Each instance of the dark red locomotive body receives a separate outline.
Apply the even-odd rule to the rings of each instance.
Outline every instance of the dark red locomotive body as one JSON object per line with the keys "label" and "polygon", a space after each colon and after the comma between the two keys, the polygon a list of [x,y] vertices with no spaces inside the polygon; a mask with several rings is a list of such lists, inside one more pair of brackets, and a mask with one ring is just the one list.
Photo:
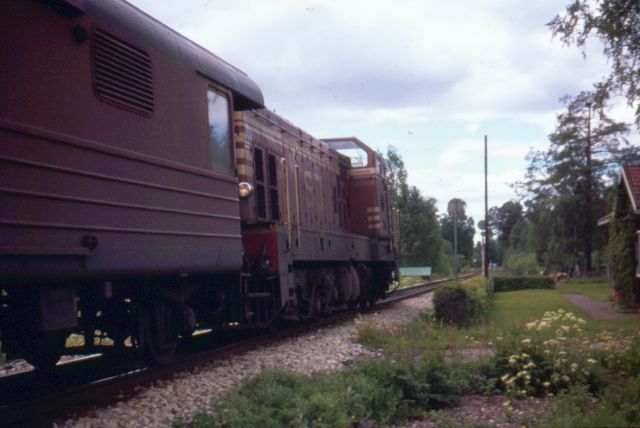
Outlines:
{"label": "dark red locomotive body", "polygon": [[[384,295],[396,264],[382,161],[357,138],[317,140],[264,108],[260,88],[242,72],[127,3],[114,0],[10,1],[4,6],[0,21],[3,31],[0,56],[0,266],[2,346],[11,357],[25,357],[42,367],[56,362],[70,331],[85,335],[85,348],[94,348],[93,335],[108,335],[115,347],[137,345],[155,362],[169,362],[178,339],[198,328],[236,328],[266,325],[278,316],[302,318],[326,313],[341,304],[369,303]],[[238,198],[238,181],[252,183],[255,193],[245,201]],[[356,148],[362,155],[362,166],[339,152]]]}

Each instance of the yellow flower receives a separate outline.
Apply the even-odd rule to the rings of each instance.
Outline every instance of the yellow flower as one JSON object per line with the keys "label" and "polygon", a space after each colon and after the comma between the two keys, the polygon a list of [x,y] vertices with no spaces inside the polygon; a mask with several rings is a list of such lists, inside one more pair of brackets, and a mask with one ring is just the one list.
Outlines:
{"label": "yellow flower", "polygon": [[596,359],[590,358],[586,360],[587,363],[591,364],[595,364],[598,362],[595,360]]}
{"label": "yellow flower", "polygon": [[533,322],[527,323],[526,326],[527,330],[534,330],[532,329],[536,328],[537,323],[535,321]]}
{"label": "yellow flower", "polygon": [[538,325],[536,330],[539,331],[544,330],[542,329],[548,328],[550,324],[544,321],[541,321]]}

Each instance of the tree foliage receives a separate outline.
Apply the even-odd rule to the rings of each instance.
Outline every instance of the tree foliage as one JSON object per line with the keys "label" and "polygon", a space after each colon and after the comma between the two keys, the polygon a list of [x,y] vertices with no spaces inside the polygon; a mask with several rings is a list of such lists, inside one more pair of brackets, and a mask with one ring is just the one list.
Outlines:
{"label": "tree foliage", "polygon": [[389,146],[385,159],[391,205],[399,211],[400,235],[400,263],[404,266],[431,266],[435,272],[447,274],[450,270],[443,241],[440,235],[440,229],[437,217],[436,199],[423,196],[416,187],[407,185],[407,172],[401,157],[395,148]]}
{"label": "tree foliage", "polygon": [[457,240],[458,254],[464,257],[464,261],[470,262],[473,257],[474,240],[475,232],[474,221],[472,217],[467,217],[466,214],[458,214],[456,219],[453,214],[443,214],[440,219],[440,225],[442,233],[442,237],[453,245],[454,245],[454,227],[456,228]]}
{"label": "tree foliage", "polygon": [[597,90],[579,93],[576,97],[564,97],[566,111],[558,115],[556,130],[549,136],[550,146],[546,151],[536,151],[529,154],[528,159],[530,163],[524,181],[515,185],[523,197],[529,197],[529,206],[534,212],[532,217],[542,238],[538,242],[537,255],[547,269],[572,269],[580,259],[583,270],[590,272],[593,248],[602,245],[597,235],[596,218],[606,212],[605,177],[620,167],[621,162],[639,158],[637,148],[631,147],[624,136],[629,131],[626,124],[612,120],[607,114],[607,98],[604,92]]}
{"label": "tree foliage", "polygon": [[564,14],[559,14],[548,24],[554,35],[559,37],[565,44],[578,46],[586,57],[586,43],[592,37],[597,38],[603,45],[605,54],[609,60],[611,67],[610,74],[600,83],[599,88],[606,93],[620,93],[625,96],[629,105],[635,108],[635,123],[640,128],[640,75],[638,71],[640,67],[640,2],[636,0],[597,0],[593,1],[577,0],[571,0],[565,10]]}
{"label": "tree foliage", "polygon": [[488,213],[490,226],[493,232],[497,237],[499,241],[504,247],[508,246],[512,230],[515,226],[523,217],[523,207],[519,202],[509,201],[498,207],[494,207],[490,208]]}
{"label": "tree foliage", "polygon": [[635,225],[634,216],[624,190],[618,188],[616,192],[616,201],[614,215],[610,224],[610,235],[608,251],[609,259],[613,272],[614,288],[618,298],[618,303],[623,307],[631,307],[636,301],[634,280],[635,274],[635,261],[633,248],[635,239]]}

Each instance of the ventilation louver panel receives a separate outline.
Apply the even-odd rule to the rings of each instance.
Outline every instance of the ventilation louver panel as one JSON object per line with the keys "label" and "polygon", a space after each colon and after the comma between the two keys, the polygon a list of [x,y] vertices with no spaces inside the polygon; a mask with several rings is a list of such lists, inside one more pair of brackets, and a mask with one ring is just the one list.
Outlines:
{"label": "ventilation louver panel", "polygon": [[95,29],[93,40],[94,86],[98,97],[103,100],[140,113],[148,115],[153,112],[154,104],[151,61],[147,53],[102,30]]}

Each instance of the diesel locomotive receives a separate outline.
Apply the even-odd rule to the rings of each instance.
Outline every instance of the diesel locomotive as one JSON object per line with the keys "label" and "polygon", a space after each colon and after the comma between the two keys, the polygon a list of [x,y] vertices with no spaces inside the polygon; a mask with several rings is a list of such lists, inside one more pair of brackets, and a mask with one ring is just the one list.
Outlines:
{"label": "diesel locomotive", "polygon": [[0,326],[2,351],[10,358],[24,358],[41,369],[55,366],[71,333],[85,337],[80,352],[108,352],[135,346],[153,363],[170,364],[179,340],[200,329],[223,330],[270,327],[277,319],[309,319],[333,312],[343,306],[367,306],[384,296],[396,273],[397,227],[388,200],[384,161],[357,137],[317,139],[265,108],[261,89],[246,74],[122,0],[6,0],[0,18]]}

